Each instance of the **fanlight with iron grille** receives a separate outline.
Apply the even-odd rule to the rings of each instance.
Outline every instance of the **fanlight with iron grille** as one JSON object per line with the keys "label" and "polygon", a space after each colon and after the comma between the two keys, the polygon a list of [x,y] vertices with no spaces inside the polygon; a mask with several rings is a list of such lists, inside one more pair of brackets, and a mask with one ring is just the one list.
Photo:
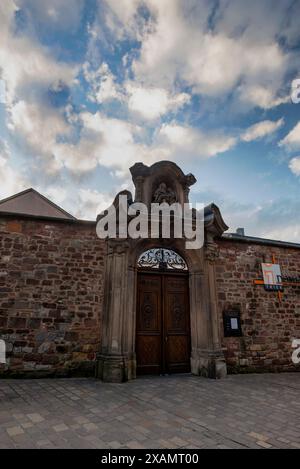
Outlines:
{"label": "fanlight with iron grille", "polygon": [[167,270],[188,271],[187,265],[185,261],[179,254],[172,250],[163,248],[154,248],[144,252],[139,258],[137,264],[139,268],[156,269]]}

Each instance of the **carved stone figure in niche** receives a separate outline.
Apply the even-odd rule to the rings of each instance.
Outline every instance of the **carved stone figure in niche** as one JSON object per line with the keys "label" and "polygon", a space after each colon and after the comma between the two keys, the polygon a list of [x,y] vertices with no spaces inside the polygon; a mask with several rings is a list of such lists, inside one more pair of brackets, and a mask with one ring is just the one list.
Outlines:
{"label": "carved stone figure in niche", "polygon": [[161,204],[162,203],[167,203],[171,205],[172,204],[177,202],[177,197],[174,191],[169,187],[167,187],[166,183],[161,183],[158,187],[154,193],[153,200],[153,202]]}

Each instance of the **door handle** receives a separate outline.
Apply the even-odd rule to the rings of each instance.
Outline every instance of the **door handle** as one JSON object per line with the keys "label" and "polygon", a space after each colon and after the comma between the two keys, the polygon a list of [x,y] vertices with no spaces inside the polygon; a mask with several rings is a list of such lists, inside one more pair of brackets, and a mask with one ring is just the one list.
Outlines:
{"label": "door handle", "polygon": [[167,344],[168,340],[168,336],[165,337],[165,341]]}

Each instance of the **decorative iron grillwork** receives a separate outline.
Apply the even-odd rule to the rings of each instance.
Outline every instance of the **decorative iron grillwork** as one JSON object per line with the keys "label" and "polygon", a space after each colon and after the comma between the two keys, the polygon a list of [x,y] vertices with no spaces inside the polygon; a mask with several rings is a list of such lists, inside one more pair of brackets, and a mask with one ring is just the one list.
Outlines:
{"label": "decorative iron grillwork", "polygon": [[175,270],[186,271],[188,270],[187,265],[184,259],[177,253],[172,250],[168,249],[160,248],[154,248],[144,252],[139,258],[137,264],[139,268],[145,268],[165,270]]}

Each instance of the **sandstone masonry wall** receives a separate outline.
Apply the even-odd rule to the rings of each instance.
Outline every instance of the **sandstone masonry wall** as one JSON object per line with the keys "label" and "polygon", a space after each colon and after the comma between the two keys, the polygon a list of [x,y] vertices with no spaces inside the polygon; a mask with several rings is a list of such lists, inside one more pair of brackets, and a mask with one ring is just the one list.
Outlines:
{"label": "sandstone masonry wall", "polygon": [[[7,348],[7,365],[0,364],[0,376],[28,376],[93,374],[96,354],[100,349],[101,327],[106,249],[105,243],[97,238],[94,223],[56,221],[2,215],[0,219],[0,339],[5,340]],[[220,327],[229,372],[300,370],[300,366],[292,363],[292,340],[300,337],[300,286],[286,286],[281,303],[276,292],[266,292],[263,286],[253,285],[253,280],[262,277],[261,262],[271,262],[273,253],[285,274],[300,275],[300,249],[271,246],[223,239],[219,241],[220,255],[216,262],[216,274],[219,308]],[[238,309],[241,314],[243,337],[225,338],[223,332],[223,311]]]}
{"label": "sandstone masonry wall", "polygon": [[7,348],[7,365],[0,364],[0,376],[24,375],[33,376],[49,375],[88,374],[93,373],[95,354],[100,349],[101,323],[105,253],[105,243],[96,237],[95,224],[80,222],[62,222],[51,220],[16,218],[2,216],[0,220],[0,338],[5,340]]}
{"label": "sandstone masonry wall", "polygon": [[[221,333],[223,337],[223,343],[229,371],[234,372],[265,371],[300,371],[300,366],[292,363],[292,339],[300,339],[300,286],[286,286],[280,303],[277,292],[266,292],[263,286],[253,284],[253,280],[262,278],[261,262],[272,262],[272,255],[276,256],[276,262],[280,264],[283,275],[300,275],[300,249],[277,247],[235,241],[219,240],[220,255],[216,264],[216,271]],[[223,310],[240,310],[241,316],[243,337],[229,338],[224,337],[223,328]]]}

